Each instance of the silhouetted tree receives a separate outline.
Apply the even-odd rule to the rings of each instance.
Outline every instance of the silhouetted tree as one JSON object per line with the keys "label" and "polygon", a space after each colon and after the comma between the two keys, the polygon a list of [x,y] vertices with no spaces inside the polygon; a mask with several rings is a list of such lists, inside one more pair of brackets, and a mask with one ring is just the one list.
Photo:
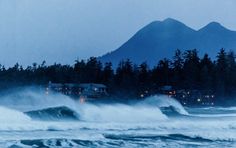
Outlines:
{"label": "silhouetted tree", "polygon": [[105,64],[102,75],[102,82],[107,85],[111,85],[112,82],[114,77],[114,72],[112,68],[112,63],[110,62],[106,63]]}
{"label": "silhouetted tree", "polygon": [[226,57],[227,61],[226,77],[226,83],[225,81],[226,85],[225,83],[226,87],[226,93],[232,95],[230,94],[234,94],[235,92],[236,76],[235,78],[236,74],[236,70],[235,55],[233,51],[229,51],[231,52],[227,53]]}
{"label": "silhouetted tree", "polygon": [[180,87],[182,86],[183,78],[183,67],[184,61],[182,53],[178,48],[175,52],[175,55],[174,55],[172,64],[173,72],[172,82],[175,87]]}
{"label": "silhouetted tree", "polygon": [[140,89],[138,91],[141,93],[150,89],[151,85],[150,87],[150,72],[148,68],[148,66],[146,62],[145,62],[141,64],[140,64],[138,68],[138,83],[137,87]]}
{"label": "silhouetted tree", "polygon": [[42,86],[47,85],[49,81],[56,83],[103,83],[107,85],[111,94],[123,98],[137,97],[147,91],[151,94],[160,93],[160,87],[167,85],[172,85],[177,90],[187,89],[190,90],[196,89],[199,91],[208,91],[215,92],[218,98],[217,101],[222,102],[229,100],[228,98],[234,98],[236,90],[236,64],[234,51],[227,52],[222,48],[219,52],[215,61],[212,61],[206,53],[203,58],[199,58],[197,50],[188,50],[183,53],[178,49],[175,52],[172,61],[166,59],[160,60],[158,64],[153,68],[149,70],[147,63],[143,63],[138,66],[133,63],[129,59],[121,61],[116,69],[112,69],[112,63],[106,63],[103,65],[97,58],[92,57],[87,60],[76,60],[74,65],[64,65],[57,63],[48,66],[44,60],[41,64],[33,63],[32,65],[25,68],[18,63],[11,67],[4,68],[4,65],[0,65],[0,90],[15,87],[19,87],[31,85],[38,85]]}
{"label": "silhouetted tree", "polygon": [[216,93],[217,91],[218,95],[222,95],[222,97],[225,93],[225,88],[226,90],[225,85],[226,81],[227,69],[227,58],[225,50],[222,48],[218,54],[217,56],[216,67],[216,83],[217,81],[216,88]]}
{"label": "silhouetted tree", "polygon": [[184,65],[183,69],[184,75],[184,84],[186,88],[194,89],[198,88],[199,82],[200,64],[200,60],[198,56],[198,53],[196,49],[192,50],[187,50],[184,54]]}
{"label": "silhouetted tree", "polygon": [[200,65],[200,89],[203,90],[210,90],[213,86],[214,70],[214,65],[208,55],[209,54],[205,54],[203,58],[202,60],[201,58]]}

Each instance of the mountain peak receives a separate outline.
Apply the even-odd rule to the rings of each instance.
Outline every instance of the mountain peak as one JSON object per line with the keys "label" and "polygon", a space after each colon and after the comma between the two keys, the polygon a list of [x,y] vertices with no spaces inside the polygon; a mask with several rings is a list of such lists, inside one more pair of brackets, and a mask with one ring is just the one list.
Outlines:
{"label": "mountain peak", "polygon": [[163,22],[170,23],[175,23],[180,22],[172,18],[165,18],[167,19],[163,20]]}
{"label": "mountain peak", "polygon": [[171,28],[175,30],[178,29],[186,30],[186,29],[190,31],[195,31],[195,30],[187,26],[183,23],[179,21],[172,18],[168,18],[166,19],[161,22],[163,26],[167,27],[167,29],[171,29],[169,30],[170,32],[173,31]]}
{"label": "mountain peak", "polygon": [[210,26],[222,26],[220,23],[216,22],[212,21],[214,22],[211,22],[207,25]]}
{"label": "mountain peak", "polygon": [[172,58],[175,49],[187,50],[192,49],[198,49],[202,55],[204,53],[209,53],[210,57],[216,57],[215,53],[223,47],[227,49],[236,49],[236,32],[228,30],[220,24],[216,22],[212,22],[207,25],[201,29],[197,31],[187,26],[183,23],[177,20],[170,18],[168,18],[162,21],[154,21],[138,31],[137,33],[121,46],[116,50],[109,54],[105,55],[100,58],[103,63],[108,62],[112,62],[114,66],[117,66],[119,62],[123,59],[129,59],[135,63],[139,64],[145,60],[150,66],[155,66],[158,60],[165,58]]}
{"label": "mountain peak", "polygon": [[163,21],[154,21],[152,22],[148,25],[146,26],[150,26],[163,25],[173,25],[171,26],[178,25],[185,25],[186,27],[186,25],[179,21],[171,18],[166,18],[168,19],[164,19]]}
{"label": "mountain peak", "polygon": [[195,30],[187,26],[183,23],[177,20],[170,18],[168,18],[162,21],[154,21],[147,25],[142,29],[141,30],[141,31],[145,30],[145,31],[147,30],[151,30],[153,32],[154,30],[159,31],[155,33],[167,32],[172,33],[176,31],[177,30],[181,31],[181,30],[183,31],[187,30],[191,31],[195,31]]}
{"label": "mountain peak", "polygon": [[206,25],[206,26],[199,30],[200,31],[204,30],[209,31],[222,31],[229,30],[227,29],[220,24],[221,23],[216,22],[212,22]]}
{"label": "mountain peak", "polygon": [[220,24],[221,23],[216,22],[212,22],[207,25],[209,27],[218,28],[222,28],[227,29]]}

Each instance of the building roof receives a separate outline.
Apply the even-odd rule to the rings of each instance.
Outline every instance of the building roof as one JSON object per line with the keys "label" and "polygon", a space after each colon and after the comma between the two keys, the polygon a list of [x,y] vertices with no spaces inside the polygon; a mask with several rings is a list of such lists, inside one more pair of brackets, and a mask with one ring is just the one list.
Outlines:
{"label": "building roof", "polygon": [[90,87],[102,88],[106,88],[107,87],[103,84],[91,83],[81,83],[83,84],[79,84],[79,87],[87,88]]}
{"label": "building roof", "polygon": [[90,83],[83,83],[79,84],[75,83],[64,83],[66,84],[58,83],[50,83],[48,84],[52,87],[61,87],[65,86],[70,87],[76,87],[87,88],[91,87],[102,88],[107,88],[104,84]]}
{"label": "building roof", "polygon": [[162,86],[161,89],[161,90],[165,91],[169,91],[172,90],[172,86],[168,85],[164,85],[166,86]]}
{"label": "building roof", "polygon": [[64,85],[60,83],[50,83],[48,84],[52,87],[62,87]]}

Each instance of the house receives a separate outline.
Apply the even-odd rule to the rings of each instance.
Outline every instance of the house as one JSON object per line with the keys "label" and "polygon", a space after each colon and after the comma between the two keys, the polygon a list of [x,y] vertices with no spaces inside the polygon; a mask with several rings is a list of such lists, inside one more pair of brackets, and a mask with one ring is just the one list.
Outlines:
{"label": "house", "polygon": [[103,96],[106,96],[107,94],[107,87],[103,84],[87,83],[82,83],[84,84],[80,84],[79,87],[80,91],[82,96],[84,96],[88,98],[99,98]]}
{"label": "house", "polygon": [[164,94],[169,96],[170,97],[175,97],[176,93],[176,92],[173,88],[173,87],[169,85],[166,85],[161,87],[160,86],[159,90],[161,94]]}
{"label": "house", "polygon": [[214,105],[215,99],[215,97],[214,92],[210,91],[211,90],[206,91],[194,90],[177,90],[176,93],[175,98],[181,102],[182,104],[187,105],[191,104],[192,105]]}
{"label": "house", "polygon": [[49,83],[46,89],[46,93],[48,94],[51,92],[57,92],[76,98],[100,98],[105,97],[109,94],[107,92],[107,88],[104,84],[88,83],[79,83],[81,84],[75,83],[63,83],[65,84],[59,83],[55,83],[49,82]]}
{"label": "house", "polygon": [[160,93],[166,95],[170,97],[176,98],[181,104],[186,105],[205,105],[209,106],[210,105],[214,105],[215,99],[215,93],[210,90],[206,90],[188,89],[173,89],[173,87],[168,85],[167,85],[159,88]]}

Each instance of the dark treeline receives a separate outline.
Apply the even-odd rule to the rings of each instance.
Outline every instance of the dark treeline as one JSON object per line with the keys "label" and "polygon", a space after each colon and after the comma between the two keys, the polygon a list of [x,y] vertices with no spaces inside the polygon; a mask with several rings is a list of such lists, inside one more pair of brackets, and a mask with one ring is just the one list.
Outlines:
{"label": "dark treeline", "polygon": [[50,81],[54,83],[102,83],[107,85],[110,94],[119,97],[136,97],[147,90],[151,94],[158,93],[160,87],[165,86],[173,86],[175,90],[183,89],[204,91],[207,90],[213,91],[218,97],[233,97],[236,93],[236,70],[235,55],[233,51],[227,52],[223,49],[220,50],[216,58],[213,62],[206,53],[202,58],[200,58],[196,49],[183,52],[177,49],[172,59],[166,59],[160,60],[154,68],[149,68],[145,62],[137,66],[128,59],[120,62],[118,66],[115,70],[112,67],[112,63],[105,63],[104,65],[95,58],[92,57],[86,61],[82,60],[77,60],[74,65],[66,65],[56,64],[47,66],[45,62],[38,64],[35,63],[31,66],[24,68],[18,64],[7,69],[3,66],[0,67],[0,86],[2,90],[18,86],[39,85],[46,85]]}

